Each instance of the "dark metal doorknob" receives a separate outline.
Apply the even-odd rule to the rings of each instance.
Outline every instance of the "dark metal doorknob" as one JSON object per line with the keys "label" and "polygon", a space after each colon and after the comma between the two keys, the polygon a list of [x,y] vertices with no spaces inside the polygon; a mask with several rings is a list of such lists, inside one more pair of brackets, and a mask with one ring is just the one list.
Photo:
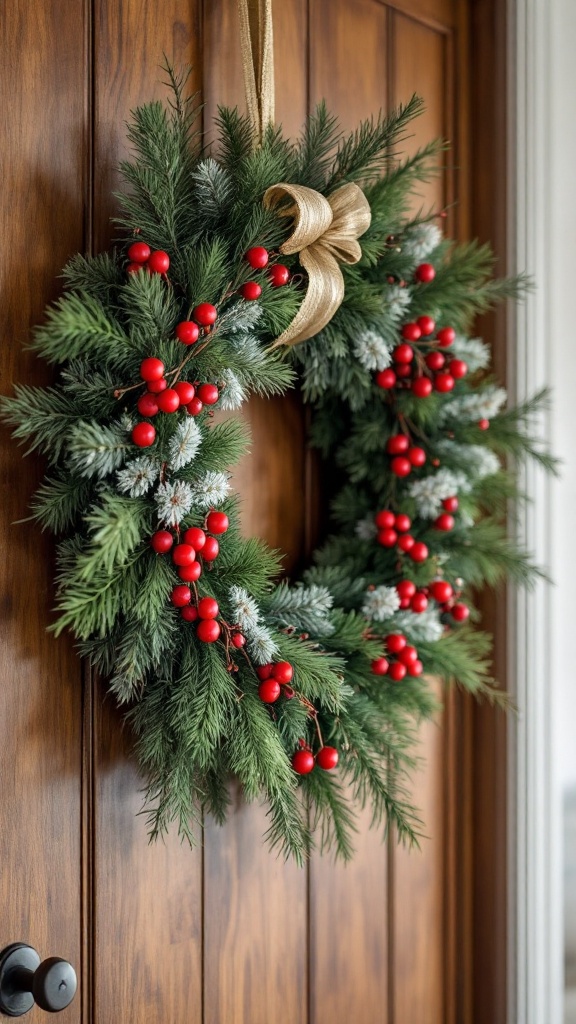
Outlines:
{"label": "dark metal doorknob", "polygon": [[41,963],[37,951],[25,943],[13,943],[0,951],[0,1013],[13,1017],[21,1016],[30,1010],[36,1004],[46,1012],[57,1012],[68,1006],[74,997],[77,987],[76,974],[71,964],[61,958],[53,957],[48,958]]}

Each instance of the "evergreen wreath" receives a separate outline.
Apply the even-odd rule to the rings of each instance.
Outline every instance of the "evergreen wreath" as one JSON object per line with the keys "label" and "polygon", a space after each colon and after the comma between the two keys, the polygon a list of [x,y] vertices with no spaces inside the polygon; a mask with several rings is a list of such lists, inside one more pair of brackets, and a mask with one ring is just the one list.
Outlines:
{"label": "evergreen wreath", "polygon": [[[417,98],[344,137],[322,103],[310,118],[296,144],[270,126],[257,146],[251,122],[234,110],[220,108],[216,152],[207,151],[194,127],[198,110],[185,95],[185,78],[168,69],[173,98],[136,109],[128,134],[136,157],[123,165],[121,246],[113,252],[73,258],[64,270],[65,290],[34,335],[33,350],[60,370],[52,387],[19,386],[0,406],[16,437],[47,458],[50,468],[31,505],[31,519],[59,536],[56,635],[71,628],[81,653],[104,676],[134,729],[137,757],[146,777],[150,833],[155,838],[173,824],[192,843],[205,812],[223,822],[229,804],[227,777],[237,776],[247,799],[268,801],[270,845],[302,861],[314,844],[351,857],[355,804],[370,805],[373,824],[394,825],[401,840],[416,840],[421,825],[405,789],[419,722],[437,707],[425,676],[437,676],[493,698],[489,636],[474,629],[471,589],[507,578],[528,585],[538,571],[505,532],[505,507],[519,497],[514,475],[502,460],[529,457],[552,469],[555,463],[530,434],[529,418],[547,400],[544,393],[513,410],[489,372],[489,347],[469,334],[475,315],[524,290],[525,280],[494,280],[488,247],[447,241],[432,214],[413,219],[408,213],[413,190],[433,174],[441,147],[435,142],[403,160],[394,155],[422,104]],[[229,493],[229,470],[250,444],[245,425],[235,418],[212,420],[212,409],[234,411],[253,394],[279,395],[297,382],[313,411],[311,442],[332,467],[332,530],[299,582],[278,581],[279,558],[258,539],[242,539],[237,497]],[[290,348],[272,345],[297,315],[307,283],[296,255],[279,259],[290,230],[284,207],[263,205],[264,192],[281,180],[331,195],[344,183],[360,183],[371,209],[371,225],[362,236],[360,262],[344,267],[345,295],[338,311],[316,337]]]}

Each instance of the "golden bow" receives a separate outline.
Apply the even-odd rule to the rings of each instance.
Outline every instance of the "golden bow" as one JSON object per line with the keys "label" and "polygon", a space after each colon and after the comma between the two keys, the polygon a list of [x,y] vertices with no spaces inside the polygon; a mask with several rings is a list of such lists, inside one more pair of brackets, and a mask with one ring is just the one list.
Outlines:
{"label": "golden bow", "polygon": [[274,207],[289,197],[294,202],[280,210],[280,215],[294,217],[294,231],[280,249],[284,255],[299,253],[299,261],[308,273],[308,287],[303,301],[293,321],[270,348],[275,348],[281,345],[294,345],[315,335],[331,320],[344,298],[344,280],[339,263],[354,264],[360,260],[362,253],[357,239],[367,230],[371,221],[370,207],[362,190],[353,183],[344,184],[327,198],[311,188],[281,182],[267,189],[263,200],[266,207]]}

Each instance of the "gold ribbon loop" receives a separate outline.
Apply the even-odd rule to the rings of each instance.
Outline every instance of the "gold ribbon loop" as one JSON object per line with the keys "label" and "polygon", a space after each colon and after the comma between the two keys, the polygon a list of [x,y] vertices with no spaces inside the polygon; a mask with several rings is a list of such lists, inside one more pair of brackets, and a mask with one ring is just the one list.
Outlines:
{"label": "gold ribbon loop", "polygon": [[293,217],[295,230],[280,248],[280,252],[287,255],[299,252],[299,261],[308,274],[308,289],[295,319],[271,347],[275,348],[281,345],[294,345],[315,335],[331,320],[344,298],[344,280],[339,263],[354,264],[360,260],[362,253],[357,239],[368,229],[371,221],[370,207],[362,190],[353,183],[346,183],[327,198],[309,187],[280,183],[269,188],[264,195],[264,206],[275,207],[287,198],[293,201],[280,211],[280,215]]}
{"label": "gold ribbon loop", "polygon": [[240,41],[248,115],[252,125],[257,143],[261,143],[267,126],[274,124],[274,66],[271,0],[238,0],[238,8],[240,23]]}

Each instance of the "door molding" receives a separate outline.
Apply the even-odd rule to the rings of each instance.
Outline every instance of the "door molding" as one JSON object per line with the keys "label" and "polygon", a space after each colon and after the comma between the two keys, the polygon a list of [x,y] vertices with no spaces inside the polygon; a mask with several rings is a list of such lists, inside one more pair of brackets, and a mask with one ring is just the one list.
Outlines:
{"label": "door molding", "polygon": [[[562,828],[559,788],[556,781],[555,760],[557,753],[555,719],[557,704],[551,630],[554,597],[551,586],[539,582],[531,593],[510,588],[508,603],[508,678],[519,713],[510,717],[508,752],[508,892],[509,951],[508,1024],[561,1024],[563,999]],[[510,311],[508,360],[510,392],[514,401],[522,401],[549,380],[553,334],[551,234],[553,188],[551,130],[554,97],[551,77],[556,57],[554,26],[563,0],[508,0],[507,58],[508,74],[508,261],[510,271],[528,270],[537,284],[527,301]],[[555,490],[539,468],[529,464],[521,474],[520,485],[532,501],[518,510],[518,534],[539,565],[553,566],[552,498]],[[544,413],[534,425],[538,435],[550,443],[552,435],[551,418]]]}

